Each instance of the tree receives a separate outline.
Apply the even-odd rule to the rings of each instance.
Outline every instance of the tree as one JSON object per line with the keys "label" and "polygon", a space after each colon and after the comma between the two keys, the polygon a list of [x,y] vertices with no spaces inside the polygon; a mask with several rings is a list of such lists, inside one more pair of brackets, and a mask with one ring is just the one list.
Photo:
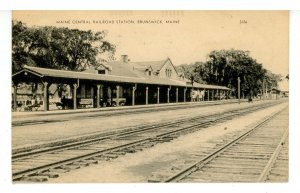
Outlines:
{"label": "tree", "polygon": [[15,72],[21,69],[25,64],[33,66],[68,70],[81,71],[92,66],[96,66],[99,65],[97,58],[102,54],[107,53],[108,56],[107,61],[113,58],[115,51],[115,46],[109,42],[105,40],[107,32],[103,31],[96,32],[73,29],[62,27],[44,26],[46,27],[28,27],[20,21],[13,21],[12,34],[12,71]]}
{"label": "tree", "polygon": [[278,74],[275,74],[270,71],[267,71],[266,75],[265,73],[266,85],[269,89],[273,88],[277,88],[278,86],[278,82],[282,81],[282,75]]}
{"label": "tree", "polygon": [[205,83],[202,78],[200,74],[198,73],[198,69],[202,67],[205,64],[202,62],[194,62],[196,63],[188,64],[183,64],[178,66],[177,69],[178,71],[183,73],[186,78],[192,81],[194,81],[200,83]]}
{"label": "tree", "polygon": [[208,60],[200,67],[196,70],[205,81],[210,84],[214,84],[226,86],[233,89],[233,91],[237,96],[237,80],[240,76],[241,84],[241,92],[249,96],[256,95],[262,91],[263,80],[267,71],[262,67],[262,64],[257,63],[256,60],[251,57],[249,51],[231,49],[229,50],[214,50],[208,54]]}

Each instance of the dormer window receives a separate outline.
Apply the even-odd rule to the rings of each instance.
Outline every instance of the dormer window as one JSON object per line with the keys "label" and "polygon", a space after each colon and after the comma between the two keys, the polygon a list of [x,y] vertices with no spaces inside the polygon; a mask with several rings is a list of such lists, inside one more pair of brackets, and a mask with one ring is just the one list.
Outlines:
{"label": "dormer window", "polygon": [[95,68],[97,74],[101,74],[106,75],[104,74],[109,74],[109,70],[110,71],[113,69],[108,65],[100,64],[99,66]]}
{"label": "dormer window", "polygon": [[102,70],[98,70],[98,74],[106,74],[106,70],[100,69]]}
{"label": "dormer window", "polygon": [[145,74],[148,76],[152,76],[152,69],[153,68],[149,67],[145,70]]}

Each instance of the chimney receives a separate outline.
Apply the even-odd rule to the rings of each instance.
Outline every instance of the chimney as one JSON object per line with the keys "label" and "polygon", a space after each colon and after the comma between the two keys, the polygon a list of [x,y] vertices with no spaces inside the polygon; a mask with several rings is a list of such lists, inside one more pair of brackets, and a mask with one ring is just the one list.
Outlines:
{"label": "chimney", "polygon": [[125,63],[129,62],[128,61],[128,55],[121,55],[121,61]]}

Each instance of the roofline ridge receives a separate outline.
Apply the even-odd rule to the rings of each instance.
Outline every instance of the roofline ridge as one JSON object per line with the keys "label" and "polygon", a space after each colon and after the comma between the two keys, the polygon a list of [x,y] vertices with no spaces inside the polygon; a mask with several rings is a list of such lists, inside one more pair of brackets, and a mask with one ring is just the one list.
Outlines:
{"label": "roofline ridge", "polygon": [[95,74],[82,71],[77,71],[65,70],[55,69],[47,68],[35,67],[31,67],[31,66],[28,68],[38,68],[47,70],[56,71],[64,71],[74,73],[78,73],[92,75],[108,76],[113,77],[122,77],[133,78],[142,79],[146,79],[142,77],[133,77],[125,76],[113,75],[105,74],[107,75]]}

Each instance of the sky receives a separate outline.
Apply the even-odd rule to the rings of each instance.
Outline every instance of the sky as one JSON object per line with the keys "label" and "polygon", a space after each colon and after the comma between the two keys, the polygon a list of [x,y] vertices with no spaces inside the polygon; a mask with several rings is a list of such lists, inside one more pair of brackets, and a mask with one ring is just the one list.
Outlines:
{"label": "sky", "polygon": [[[13,11],[13,19],[22,21],[29,26],[51,26],[75,28],[85,30],[100,31],[104,30],[108,31],[106,39],[116,45],[116,52],[115,56],[118,60],[122,54],[127,54],[131,61],[151,61],[162,60],[170,57],[174,65],[189,64],[198,61],[206,61],[210,51],[224,49],[240,49],[250,51],[250,55],[263,65],[263,67],[275,73],[284,75],[288,74],[289,66],[289,11]],[[159,22],[148,24],[140,21],[146,21]],[[167,23],[167,21],[173,21],[173,23]]]}

